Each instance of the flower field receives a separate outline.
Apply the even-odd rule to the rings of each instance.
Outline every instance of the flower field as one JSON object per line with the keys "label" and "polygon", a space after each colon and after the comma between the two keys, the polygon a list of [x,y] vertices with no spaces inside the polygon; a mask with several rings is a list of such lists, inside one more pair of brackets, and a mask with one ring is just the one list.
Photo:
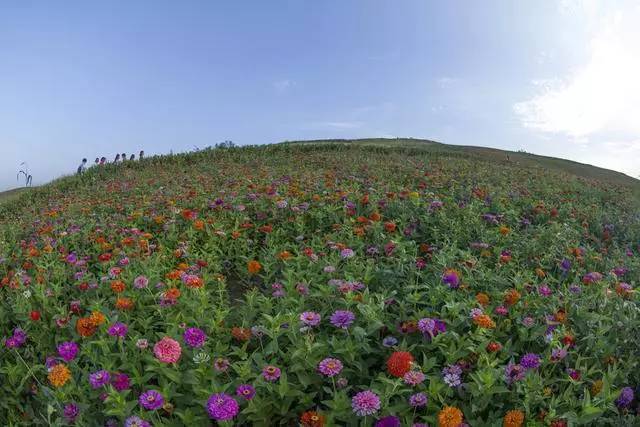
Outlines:
{"label": "flower field", "polygon": [[83,176],[60,179],[0,206],[0,425],[206,426],[210,425],[365,426],[640,426],[640,299],[636,290],[640,273],[640,202],[634,188],[502,161],[490,161],[459,153],[341,144],[282,145],[210,150],[93,168]]}

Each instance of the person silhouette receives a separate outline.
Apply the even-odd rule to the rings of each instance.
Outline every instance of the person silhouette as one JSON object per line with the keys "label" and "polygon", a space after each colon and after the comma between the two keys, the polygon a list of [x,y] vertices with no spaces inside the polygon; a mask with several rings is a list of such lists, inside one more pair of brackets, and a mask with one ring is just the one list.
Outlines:
{"label": "person silhouette", "polygon": [[143,160],[144,155],[144,151],[142,149],[139,153],[138,159],[141,160]]}
{"label": "person silhouette", "polygon": [[98,164],[103,165],[106,163],[106,157],[101,157],[100,159],[100,163]]}
{"label": "person silhouette", "polygon": [[117,154],[114,160],[114,163],[118,163],[118,162],[120,159],[120,154]]}
{"label": "person silhouette", "polygon": [[80,175],[85,172],[86,168],[87,159],[83,157],[82,162],[78,167],[77,170],[77,174]]}
{"label": "person silhouette", "polygon": [[130,161],[134,161],[135,159],[135,155],[133,154],[131,154],[129,160]]}
{"label": "person silhouette", "polygon": [[125,162],[127,160],[126,153],[122,153],[121,158],[122,158],[122,162]]}

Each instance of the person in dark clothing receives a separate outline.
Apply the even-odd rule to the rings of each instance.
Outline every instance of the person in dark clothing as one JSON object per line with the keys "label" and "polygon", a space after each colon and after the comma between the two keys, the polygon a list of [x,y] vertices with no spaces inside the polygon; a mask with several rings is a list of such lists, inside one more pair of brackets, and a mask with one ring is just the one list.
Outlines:
{"label": "person in dark clothing", "polygon": [[135,159],[135,155],[133,154],[131,154],[129,160],[130,161],[134,161]]}
{"label": "person in dark clothing", "polygon": [[144,156],[144,152],[145,151],[141,150],[138,157],[140,159],[138,160],[143,160]]}
{"label": "person in dark clothing", "polygon": [[120,154],[117,154],[114,160],[114,163],[118,163],[118,162],[120,159]]}
{"label": "person in dark clothing", "polygon": [[77,174],[80,175],[85,172],[86,168],[87,159],[83,157],[82,162],[78,167],[77,170]]}
{"label": "person in dark clothing", "polygon": [[106,157],[101,157],[100,159],[100,163],[98,164],[103,165],[106,163]]}
{"label": "person in dark clothing", "polygon": [[122,158],[122,162],[126,162],[127,159],[126,154],[127,153],[122,153],[121,158]]}

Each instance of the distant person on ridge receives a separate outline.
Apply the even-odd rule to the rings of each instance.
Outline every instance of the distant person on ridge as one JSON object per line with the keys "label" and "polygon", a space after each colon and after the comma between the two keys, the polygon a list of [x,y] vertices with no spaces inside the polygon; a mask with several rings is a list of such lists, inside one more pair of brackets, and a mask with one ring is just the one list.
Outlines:
{"label": "distant person on ridge", "polygon": [[106,157],[101,157],[100,159],[100,163],[98,164],[103,165],[106,163]]}
{"label": "distant person on ridge", "polygon": [[126,162],[127,159],[126,154],[127,153],[122,153],[122,155],[121,156],[123,164],[125,162]]}
{"label": "distant person on ridge", "polygon": [[80,175],[85,172],[86,168],[87,159],[83,157],[82,162],[77,169],[77,174]]}
{"label": "distant person on ridge", "polygon": [[115,158],[113,163],[115,164],[116,162],[117,164],[120,159],[120,154],[117,154]]}
{"label": "distant person on ridge", "polygon": [[143,160],[144,156],[144,152],[142,149],[139,153],[139,156],[138,157],[140,161]]}
{"label": "distant person on ridge", "polygon": [[98,165],[100,160],[99,157],[96,157],[94,163],[96,165]]}
{"label": "distant person on ridge", "polygon": [[131,154],[129,160],[130,161],[134,161],[135,159],[135,155],[133,154]]}

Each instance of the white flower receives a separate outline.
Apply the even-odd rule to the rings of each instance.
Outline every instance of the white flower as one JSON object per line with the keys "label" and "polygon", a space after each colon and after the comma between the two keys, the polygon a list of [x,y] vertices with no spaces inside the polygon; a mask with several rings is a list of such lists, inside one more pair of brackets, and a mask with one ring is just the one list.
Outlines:
{"label": "white flower", "polygon": [[31,292],[30,290],[26,290],[23,292],[23,296],[26,298],[30,298],[31,296]]}

